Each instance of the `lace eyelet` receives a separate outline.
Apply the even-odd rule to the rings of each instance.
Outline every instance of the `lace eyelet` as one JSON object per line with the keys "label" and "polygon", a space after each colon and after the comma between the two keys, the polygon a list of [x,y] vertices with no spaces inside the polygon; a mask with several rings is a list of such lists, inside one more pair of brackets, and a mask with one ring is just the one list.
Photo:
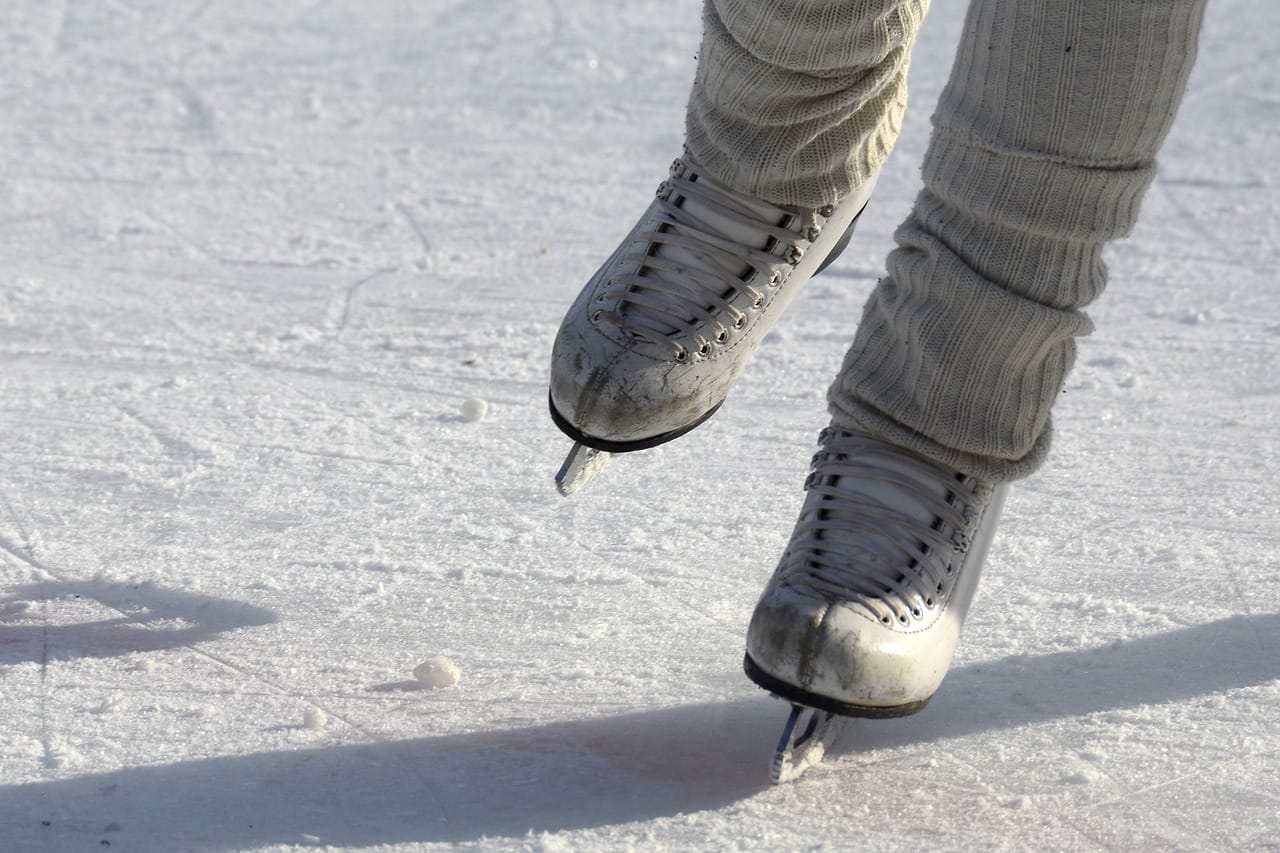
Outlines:
{"label": "lace eyelet", "polygon": [[674,354],[675,361],[682,363],[688,360],[688,352],[682,347],[678,347]]}
{"label": "lace eyelet", "polygon": [[782,282],[782,272],[775,270],[771,275],[768,284],[771,287],[778,287]]}
{"label": "lace eyelet", "polygon": [[829,218],[835,213],[835,205],[825,205],[817,210],[818,215],[824,218],[824,219]]}

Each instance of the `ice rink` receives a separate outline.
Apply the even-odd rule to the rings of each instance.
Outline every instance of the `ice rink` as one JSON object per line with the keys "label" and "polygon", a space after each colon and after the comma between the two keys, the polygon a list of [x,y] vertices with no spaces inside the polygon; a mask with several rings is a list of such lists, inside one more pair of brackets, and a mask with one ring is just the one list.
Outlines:
{"label": "ice rink", "polygon": [[[746,620],[790,533],[832,377],[915,192],[932,109],[953,57],[964,4],[936,3],[915,51],[910,117],[850,250],[797,298],[719,414],[685,439],[620,460],[571,501],[550,480],[568,446],[545,413],[550,340],[571,297],[637,218],[679,147],[700,22],[698,0],[277,0],[2,0],[0,17],[0,847],[10,851],[376,849],[1275,849],[1280,843],[1280,205],[1280,19],[1271,0],[1214,0],[1194,76],[1134,236],[1107,253],[1113,279],[1056,413],[1055,452],[1044,470],[1014,486],[955,668],[930,707],[911,719],[848,723],[831,758],[793,785],[769,787],[768,762],[787,710],[740,674]],[[412,672],[437,655],[457,665],[457,686],[428,690]]]}

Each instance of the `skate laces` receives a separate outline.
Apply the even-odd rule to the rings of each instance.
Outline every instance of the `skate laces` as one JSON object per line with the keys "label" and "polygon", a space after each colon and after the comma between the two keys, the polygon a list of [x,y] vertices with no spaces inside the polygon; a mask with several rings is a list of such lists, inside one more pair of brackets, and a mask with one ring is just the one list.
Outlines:
{"label": "skate laces", "polygon": [[677,362],[708,355],[713,344],[722,344],[748,323],[750,313],[764,308],[787,276],[787,267],[797,264],[833,209],[810,210],[780,207],[740,193],[700,175],[689,161],[678,158],[671,167],[669,178],[658,188],[656,220],[652,229],[632,242],[625,260],[635,263],[634,269],[610,280],[610,295],[617,301],[610,309],[597,310],[594,320],[612,324],[628,335],[670,347]]}
{"label": "skate laces", "polygon": [[971,532],[990,493],[989,487],[970,477],[948,473],[908,451],[867,436],[830,428],[822,433],[823,449],[817,454],[806,487],[811,495],[782,563],[786,584],[802,586],[865,612],[885,625],[906,625],[923,619],[944,603],[955,583],[955,553],[967,550]]}

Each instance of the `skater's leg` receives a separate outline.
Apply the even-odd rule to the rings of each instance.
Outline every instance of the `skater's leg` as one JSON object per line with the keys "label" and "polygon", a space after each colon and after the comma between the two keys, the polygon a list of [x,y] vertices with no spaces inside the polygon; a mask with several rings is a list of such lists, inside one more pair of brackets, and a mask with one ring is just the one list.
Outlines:
{"label": "skater's leg", "polygon": [[553,347],[550,396],[552,419],[579,444],[610,452],[642,449],[675,438],[704,421],[723,401],[757,345],[806,280],[838,253],[866,199],[900,124],[908,53],[927,0],[708,0],[705,15],[706,33],[689,110],[687,153],[675,165],[647,212],[570,308]]}
{"label": "skater's leg", "polygon": [[995,481],[1025,476],[1043,460],[1050,440],[1050,411],[1075,357],[1075,339],[1092,329],[1081,309],[1101,294],[1106,275],[1101,253],[1106,242],[1130,233],[1192,65],[1205,0],[973,0],[949,83],[934,116],[935,130],[923,169],[925,186],[901,229],[884,278],[868,302],[857,336],[829,398],[836,424],[871,432],[948,465]]}
{"label": "skater's leg", "polygon": [[716,178],[746,193],[778,203],[815,207],[841,200],[877,174],[897,137],[906,103],[906,77],[911,48],[928,6],[927,0],[705,0],[704,35],[687,117],[687,145],[694,158]]}
{"label": "skater's leg", "polygon": [[747,638],[748,672],[759,684],[804,703],[847,713],[878,715],[909,713],[927,702],[949,666],[1007,481],[1031,471],[1048,446],[1049,411],[1074,357],[1074,339],[1091,328],[1082,310],[1104,287],[1101,247],[1131,229],[1192,64],[1204,0],[974,0],[950,81],[935,116],[935,131],[924,169],[925,186],[889,260],[889,275],[876,287],[831,398],[835,428],[825,431],[805,505],[788,549],[755,611]]}

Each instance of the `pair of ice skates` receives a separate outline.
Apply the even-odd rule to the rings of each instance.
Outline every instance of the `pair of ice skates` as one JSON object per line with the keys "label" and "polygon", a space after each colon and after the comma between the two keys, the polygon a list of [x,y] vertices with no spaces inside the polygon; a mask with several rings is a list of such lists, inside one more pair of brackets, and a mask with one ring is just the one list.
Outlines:
{"label": "pair of ice skates", "polygon": [[[745,673],[760,686],[794,704],[773,768],[777,782],[821,754],[823,730],[833,716],[890,717],[914,713],[928,702],[949,667],[1003,496],[1003,487],[969,477],[869,435],[831,428],[823,431],[806,487],[807,497],[789,545],[753,613],[747,635]],[[802,285],[841,253],[873,187],[868,185],[836,205],[815,210],[778,206],[744,195],[710,178],[687,156],[677,160],[638,224],[585,287],[559,329],[553,352],[550,395],[551,417],[576,443],[556,480],[567,495],[593,476],[613,453],[645,449],[681,436],[711,416],[722,403],[756,347]]]}

